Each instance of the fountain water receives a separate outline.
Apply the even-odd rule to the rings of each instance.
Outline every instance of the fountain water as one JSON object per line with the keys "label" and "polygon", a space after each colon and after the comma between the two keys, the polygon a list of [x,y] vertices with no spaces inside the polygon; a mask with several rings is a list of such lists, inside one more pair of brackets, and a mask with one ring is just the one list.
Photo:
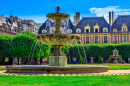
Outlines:
{"label": "fountain water", "polygon": [[[79,39],[80,41],[80,35],[76,34],[63,34],[60,30],[61,25],[60,24],[61,20],[65,20],[69,17],[71,16],[69,14],[65,14],[60,12],[60,6],[57,6],[57,10],[56,13],[47,14],[46,16],[50,19],[55,20],[56,22],[56,26],[55,24],[56,30],[54,33],[55,34],[38,34],[36,38],[36,40],[40,41],[42,43],[52,45],[55,49],[55,51],[50,55],[49,60],[49,66],[37,66],[39,67],[35,66],[6,66],[7,73],[8,72],[31,72],[29,71],[34,72],[47,72],[45,71],[49,72],[60,73],[58,72],[67,73],[65,72],[70,73],[74,73],[78,72],[78,73],[95,72],[101,72],[108,71],[109,67],[107,66],[90,66],[86,65],[80,66],[67,66],[67,59],[66,55],[62,52],[61,51],[61,47],[62,49],[63,45],[68,45],[76,43]],[[78,50],[79,52],[79,49]]]}

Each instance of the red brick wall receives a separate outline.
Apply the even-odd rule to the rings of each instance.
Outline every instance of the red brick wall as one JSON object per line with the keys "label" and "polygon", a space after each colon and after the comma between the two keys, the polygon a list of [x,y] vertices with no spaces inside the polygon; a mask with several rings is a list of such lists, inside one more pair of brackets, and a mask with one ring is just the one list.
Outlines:
{"label": "red brick wall", "polygon": [[16,33],[12,33],[7,31],[1,30],[0,29],[0,34],[1,36],[4,32],[4,34],[11,35],[11,36],[16,35]]}

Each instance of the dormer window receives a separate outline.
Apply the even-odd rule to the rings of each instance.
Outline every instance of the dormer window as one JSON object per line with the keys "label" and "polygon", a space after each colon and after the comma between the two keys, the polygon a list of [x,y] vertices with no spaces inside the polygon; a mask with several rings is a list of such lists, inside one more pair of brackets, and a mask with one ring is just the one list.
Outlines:
{"label": "dormer window", "polygon": [[89,33],[90,31],[90,26],[85,26],[84,29],[84,33]]}
{"label": "dormer window", "polygon": [[72,33],[72,31],[73,30],[69,29],[68,28],[67,33]]}
{"label": "dormer window", "polygon": [[81,33],[81,31],[78,27],[78,29],[76,29],[76,33]]}
{"label": "dormer window", "polygon": [[103,32],[108,32],[108,29],[107,28],[103,28]]}
{"label": "dormer window", "polygon": [[96,33],[99,32],[99,26],[96,25],[92,27],[94,28],[93,31],[94,32]]}
{"label": "dormer window", "polygon": [[89,29],[86,29],[86,33],[89,33]]}
{"label": "dormer window", "polygon": [[42,33],[46,33],[47,32],[44,28],[42,31]]}
{"label": "dormer window", "polygon": [[60,30],[63,34],[64,32],[64,28],[62,27],[61,26]]}
{"label": "dormer window", "polygon": [[124,24],[121,28],[121,31],[126,32],[124,31],[128,31],[127,28],[126,24],[125,26]]}
{"label": "dormer window", "polygon": [[126,31],[126,28],[123,28],[123,31]]}
{"label": "dormer window", "polygon": [[117,29],[115,28],[114,27],[113,32],[117,32]]}
{"label": "dormer window", "polygon": [[55,31],[55,27],[51,27],[50,32],[50,33],[54,33]]}
{"label": "dormer window", "polygon": [[52,28],[51,33],[54,33],[54,30]]}
{"label": "dormer window", "polygon": [[95,28],[95,32],[98,32],[98,28]]}

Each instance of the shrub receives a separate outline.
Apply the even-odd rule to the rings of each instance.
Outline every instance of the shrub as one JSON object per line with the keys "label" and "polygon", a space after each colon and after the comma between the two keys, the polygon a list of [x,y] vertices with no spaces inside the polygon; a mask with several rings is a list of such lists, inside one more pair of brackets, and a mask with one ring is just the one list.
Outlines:
{"label": "shrub", "polygon": [[98,63],[103,63],[101,55],[100,55],[98,59]]}

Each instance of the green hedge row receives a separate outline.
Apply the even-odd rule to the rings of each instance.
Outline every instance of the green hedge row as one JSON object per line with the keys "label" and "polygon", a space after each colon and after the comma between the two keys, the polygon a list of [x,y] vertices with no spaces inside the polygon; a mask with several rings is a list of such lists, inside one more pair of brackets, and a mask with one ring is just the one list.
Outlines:
{"label": "green hedge row", "polygon": [[65,45],[62,49],[62,51],[69,57],[76,58],[80,58],[81,56],[84,57],[99,57],[101,54],[102,59],[103,58],[109,59],[107,58],[111,56],[109,55],[113,55],[113,51],[111,51],[115,49],[115,47],[118,51],[119,49],[119,56],[120,54],[123,59],[126,58],[130,58],[130,43],[126,42],[119,44],[102,44],[104,45],[98,44],[93,44],[83,45],[79,44],[69,45],[71,46]]}
{"label": "green hedge row", "polygon": [[[11,57],[28,58],[38,58],[49,57],[52,52],[54,52],[54,48],[50,45],[43,44],[38,41],[36,41],[36,34],[32,33],[28,31],[25,31],[25,32],[18,34],[14,36],[12,36],[4,34],[0,35],[0,57]],[[114,53],[111,51],[115,49],[119,50],[119,54],[123,59],[126,58],[130,58],[130,43],[129,43],[125,42],[127,43],[115,44],[102,44],[104,45],[97,44],[93,44],[83,45],[79,44],[69,45],[64,45],[63,49],[62,47],[62,52],[63,52],[68,56],[66,57],[75,58],[86,57],[99,57],[101,55],[102,59],[103,58],[109,59],[107,58]]]}

